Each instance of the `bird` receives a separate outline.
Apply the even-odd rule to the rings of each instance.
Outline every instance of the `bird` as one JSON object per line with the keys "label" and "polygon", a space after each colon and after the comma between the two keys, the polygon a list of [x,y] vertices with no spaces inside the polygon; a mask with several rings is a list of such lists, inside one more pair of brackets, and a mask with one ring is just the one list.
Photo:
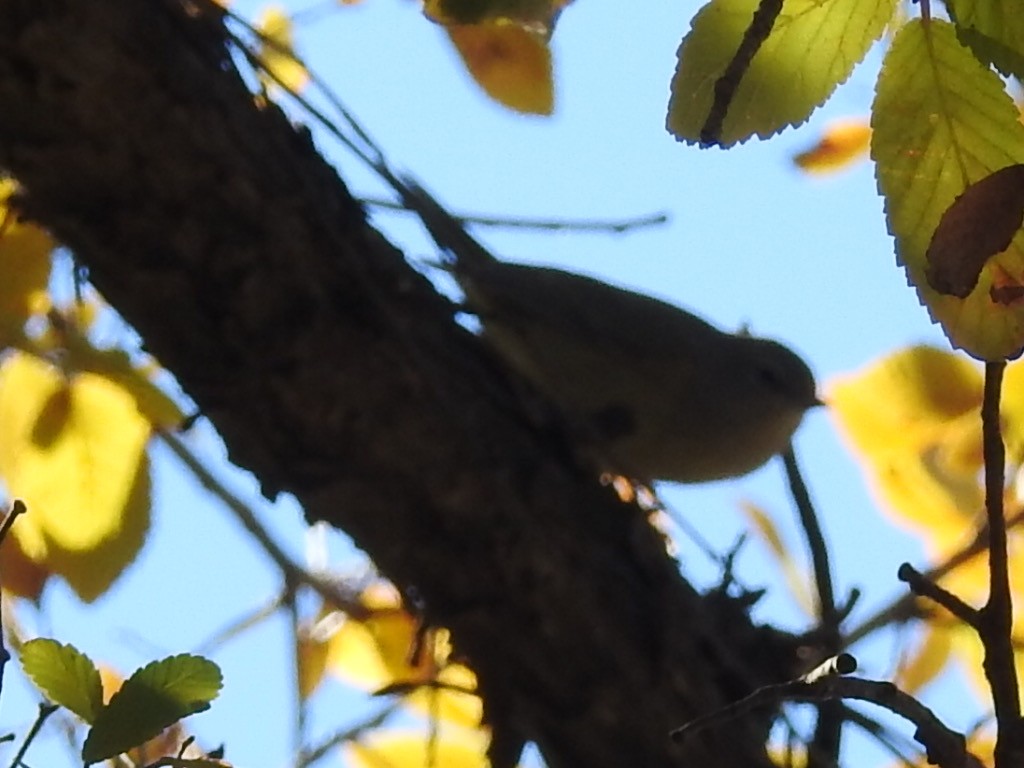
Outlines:
{"label": "bird", "polygon": [[644,483],[661,482],[698,483],[746,475],[786,449],[807,411],[820,404],[814,375],[801,357],[779,341],[723,331],[681,307],[577,273],[549,267],[511,263],[496,259],[466,231],[465,227],[414,181],[404,180],[403,203],[416,212],[448,260],[446,264],[465,294],[465,309],[479,317],[482,338],[505,363],[559,409],[578,436],[595,445],[601,470]]}

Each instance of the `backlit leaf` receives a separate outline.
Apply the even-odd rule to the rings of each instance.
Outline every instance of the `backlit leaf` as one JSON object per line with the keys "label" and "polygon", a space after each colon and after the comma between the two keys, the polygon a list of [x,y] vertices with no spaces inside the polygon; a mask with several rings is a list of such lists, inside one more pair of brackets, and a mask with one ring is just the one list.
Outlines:
{"label": "backlit leaf", "polygon": [[[883,31],[895,12],[896,0],[785,0],[779,18],[739,83],[725,117],[718,143],[725,147],[757,135],[765,139],[788,126],[802,123],[849,75]],[[715,85],[734,56],[758,6],[759,0],[712,0],[693,18],[691,30],[684,39],[678,53],[678,65],[672,83],[666,128],[681,141],[697,142],[711,109]]]}
{"label": "backlit leaf", "polygon": [[151,663],[136,672],[125,682],[102,711],[90,730],[82,749],[82,758],[87,765],[122,753],[157,735],[165,728],[187,716],[207,709],[222,687],[222,677],[217,665],[204,658],[187,654],[182,654]]}
{"label": "backlit leaf", "polygon": [[446,27],[446,31],[472,77],[491,98],[516,111],[531,114],[550,115],[554,107],[554,87],[551,54],[547,41],[544,36],[517,23],[502,19],[470,25],[454,25]]}
{"label": "backlit leaf", "polygon": [[929,286],[925,277],[927,248],[944,212],[969,185],[1004,167],[1024,161],[1024,128],[1018,120],[1019,113],[998,77],[980,64],[957,40],[951,24],[933,19],[927,26],[919,20],[910,21],[899,31],[883,64],[872,114],[872,154],[875,160],[879,188],[884,197],[889,230],[895,236],[897,256],[934,321],[939,322],[950,341],[978,358],[995,360],[1015,355],[1024,344],[1024,234],[1018,233],[1008,249],[991,259],[982,271],[976,288],[964,299],[942,295]]}
{"label": "backlit leaf", "polygon": [[1012,75],[1020,78],[1024,77],[1024,18],[1018,0],[948,0],[945,4],[955,22],[961,42],[968,46],[984,61],[990,62],[1005,75]]}
{"label": "backlit leaf", "polygon": [[793,162],[802,170],[812,173],[825,173],[837,171],[847,167],[857,160],[867,156],[870,142],[871,129],[865,120],[842,120],[827,126],[817,143],[809,149],[796,155]]}
{"label": "backlit leaf", "polygon": [[91,660],[71,645],[65,645],[50,639],[39,638],[25,642],[20,651],[21,664],[25,673],[50,701],[66,708],[90,724],[95,721],[102,707],[102,690],[99,672]]}
{"label": "backlit leaf", "polygon": [[67,380],[49,364],[21,352],[6,358],[0,368],[0,475],[12,496],[23,498],[30,512],[19,519],[11,531],[28,558],[63,577],[82,599],[89,601],[100,595],[136,556],[149,525],[149,469],[145,451],[151,425],[140,415],[130,394],[103,377],[82,373]]}

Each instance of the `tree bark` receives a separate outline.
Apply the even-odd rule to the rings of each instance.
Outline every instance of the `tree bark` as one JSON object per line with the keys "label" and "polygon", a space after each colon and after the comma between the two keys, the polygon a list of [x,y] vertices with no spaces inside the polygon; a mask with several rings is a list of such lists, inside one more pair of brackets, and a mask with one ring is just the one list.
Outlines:
{"label": "tree bark", "polygon": [[795,646],[787,636],[751,623],[744,604],[719,592],[701,597],[684,579],[638,508],[620,502],[575,456],[555,414],[528,400],[476,339],[455,322],[453,308],[371,227],[335,172],[319,157],[307,132],[249,94],[229,57],[218,17],[205,3],[170,0],[0,0],[0,164],[25,186],[22,208],[68,244],[104,296],[140,332],[147,348],[168,367],[224,438],[234,462],[256,473],[268,495],[287,490],[301,501],[310,520],[325,520],[350,534],[407,595],[415,596],[428,622],[451,628],[457,649],[477,672],[494,736],[492,763],[511,765],[523,740],[536,742],[550,766],[769,766],[763,744],[773,713],[762,713],[674,746],[668,730],[795,670]]}

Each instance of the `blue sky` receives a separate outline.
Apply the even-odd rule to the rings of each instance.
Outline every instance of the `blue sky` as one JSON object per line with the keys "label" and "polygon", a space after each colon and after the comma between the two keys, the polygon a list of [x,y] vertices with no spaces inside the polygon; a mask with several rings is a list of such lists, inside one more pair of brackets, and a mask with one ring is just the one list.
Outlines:
{"label": "blue sky", "polygon": [[[790,157],[812,143],[829,119],[868,114],[880,57],[877,51],[804,127],[724,152],[682,146],[664,132],[663,124],[676,49],[699,5],[693,2],[625,4],[608,0],[580,0],[563,14],[553,40],[557,77],[557,112],[550,120],[516,115],[488,101],[464,72],[446,37],[407,0],[365,0],[361,6],[340,8],[297,30],[299,53],[335,90],[398,167],[409,171],[455,211],[521,217],[615,219],[667,209],[671,224],[624,236],[475,229],[475,233],[497,254],[510,260],[559,265],[669,299],[728,329],[748,324],[756,333],[780,338],[805,355],[823,383],[903,345],[924,341],[945,345],[896,264],[869,162],[828,178],[810,178],[793,169]],[[162,654],[190,650],[222,626],[271,599],[279,583],[239,526],[159,447],[154,451],[157,492],[154,531],[139,561],[96,606],[82,610],[59,585],[45,600],[46,632],[125,668]],[[901,591],[894,574],[900,561],[923,562],[920,545],[884,519],[869,498],[858,467],[841,444],[827,412],[811,413],[797,437],[797,450],[831,544],[839,593],[858,586],[865,594],[853,622]],[[206,744],[228,741],[228,755],[238,766],[285,766],[292,747],[286,625],[278,618],[262,625],[215,655],[226,671],[226,689],[212,711],[193,719]],[[663,488],[669,503],[716,546],[726,550],[745,528],[738,503],[751,500],[769,510],[799,553],[804,551],[782,478],[781,462],[773,462],[747,478],[705,486]],[[303,556],[301,513],[288,499],[262,503],[252,479],[226,466],[216,436],[201,424],[189,439],[261,513],[297,557]],[[758,619],[799,630],[807,623],[778,586],[778,575],[754,543],[740,557],[740,575],[746,584],[776,586],[757,608]],[[319,143],[357,195],[382,196],[388,191],[357,161],[315,130]],[[431,245],[409,215],[380,212],[373,220],[413,257],[431,258]],[[326,730],[358,720],[358,700],[334,690],[316,708],[313,728]],[[21,732],[34,707],[9,673],[2,706],[4,729]],[[931,703],[961,727],[979,711],[965,711],[956,682],[938,686]],[[895,645],[891,640],[871,644],[860,656],[864,674],[882,677],[892,671]],[[713,584],[718,572],[695,548],[683,541],[680,559],[685,574],[699,583]],[[885,764],[881,753],[859,742],[851,765]],[[264,5],[238,1],[236,11],[251,14]],[[341,542],[334,549],[339,558],[350,552]]]}

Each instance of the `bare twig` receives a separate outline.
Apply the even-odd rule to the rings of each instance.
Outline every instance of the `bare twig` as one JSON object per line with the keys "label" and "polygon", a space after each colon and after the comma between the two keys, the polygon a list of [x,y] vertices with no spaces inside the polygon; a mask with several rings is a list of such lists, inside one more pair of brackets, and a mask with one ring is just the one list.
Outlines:
{"label": "bare twig", "polygon": [[[849,647],[878,629],[895,622],[904,621],[914,616],[917,597],[913,594],[904,594],[879,610],[848,633],[844,639],[844,647]],[[988,546],[988,533],[987,526],[978,532],[972,541],[950,556],[942,563],[922,573],[922,578],[930,582],[937,582],[956,569],[984,551]],[[1024,510],[1019,510],[1007,520],[1007,528],[1011,529],[1024,522]]]}
{"label": "bare twig", "polygon": [[[792,445],[783,454],[787,480],[810,551],[818,601],[819,637],[826,654],[834,654],[839,651],[841,643],[838,612],[835,603],[835,595],[827,544],[807,488],[800,472]],[[808,768],[823,768],[837,764],[840,750],[843,719],[843,707],[840,701],[825,700],[818,706],[818,719],[813,739],[808,751]]]}
{"label": "bare twig", "polygon": [[[723,724],[756,709],[776,705],[782,701],[813,702],[840,699],[850,699],[864,701],[877,705],[912,722],[916,727],[914,738],[925,748],[929,761],[941,768],[981,768],[981,763],[966,751],[966,740],[964,736],[948,728],[925,706],[889,682],[842,676],[838,674],[816,676],[812,674],[789,682],[765,686],[727,707],[696,719],[671,733],[673,740],[683,740],[702,730]],[[841,666],[848,669],[848,661]]]}
{"label": "bare twig", "polygon": [[279,546],[258,520],[253,510],[230,491],[177,436],[166,431],[160,431],[161,439],[193,474],[199,482],[219,499],[233,514],[258,543],[282,573],[286,583],[309,586],[331,605],[356,619],[367,619],[371,612],[361,604],[356,596],[348,593],[329,580],[310,572],[293,561]]}
{"label": "bare twig", "polygon": [[4,541],[14,522],[18,516],[25,513],[27,509],[23,501],[19,499],[15,499],[12,503],[11,511],[5,516],[0,524],[0,544]]}
{"label": "bare twig", "polygon": [[29,748],[38,735],[43,725],[47,719],[59,709],[58,705],[42,703],[39,706],[37,716],[30,729],[26,735],[25,739],[10,763],[10,768],[21,768],[24,766],[23,759]]}
{"label": "bare twig", "polygon": [[401,701],[393,701],[374,715],[354,726],[337,732],[313,749],[302,753],[296,763],[296,768],[306,768],[318,761],[331,752],[339,745],[356,740],[364,733],[380,726],[400,708]]}
{"label": "bare twig", "polygon": [[[10,530],[16,518],[27,511],[24,502],[19,499],[15,499],[12,503],[11,509],[0,524],[0,544],[1,546]],[[0,632],[0,692],[2,692],[5,668],[11,657],[10,653],[6,647],[2,630]],[[0,612],[2,612],[2,603],[0,603]]]}
{"label": "bare twig", "polygon": [[929,579],[907,563],[902,563],[897,572],[897,578],[907,584],[913,594],[930,599],[973,628],[979,628],[980,612],[966,603],[958,597]]}
{"label": "bare twig", "polygon": [[[625,219],[615,220],[547,219],[497,217],[463,213],[451,213],[452,217],[465,224],[472,224],[497,228],[531,229],[536,230],[565,230],[581,232],[599,232],[621,234],[631,230],[666,224],[669,219],[668,214],[663,211]],[[360,202],[371,207],[400,211],[409,211],[405,204],[386,199],[361,197]]]}
{"label": "bare twig", "polygon": [[1012,638],[1012,598],[1009,580],[1006,521],[1004,516],[1005,464],[1005,450],[1000,427],[1000,398],[1005,362],[986,362],[984,396],[982,408],[983,446],[985,470],[986,509],[989,532],[989,562],[990,586],[988,600],[981,610],[979,634],[984,647],[983,667],[992,692],[998,732],[995,754],[997,768],[1019,765],[1024,749],[1024,734],[1021,722],[1020,699]]}

